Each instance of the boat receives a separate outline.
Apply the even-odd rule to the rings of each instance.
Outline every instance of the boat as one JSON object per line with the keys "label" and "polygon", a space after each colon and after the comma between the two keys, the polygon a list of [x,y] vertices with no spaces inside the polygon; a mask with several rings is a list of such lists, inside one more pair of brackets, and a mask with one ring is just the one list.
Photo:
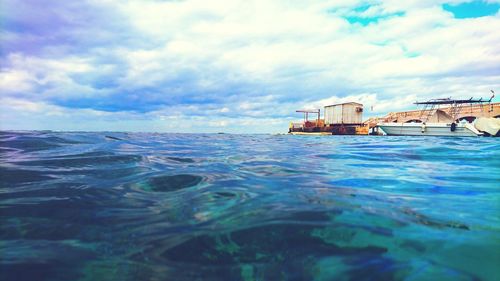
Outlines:
{"label": "boat", "polygon": [[397,123],[384,123],[378,125],[387,135],[416,136],[456,136],[460,137],[475,136],[480,136],[484,134],[475,128],[472,124],[466,123]]}
{"label": "boat", "polygon": [[[432,99],[428,101],[420,102],[416,102],[415,104],[424,106],[420,114],[420,118],[410,123],[393,123],[385,122],[376,124],[385,134],[390,135],[415,136],[455,136],[459,137],[476,136],[491,135],[492,129],[489,132],[479,130],[474,124],[469,123],[465,120],[459,121],[458,117],[461,109],[468,105],[477,104],[490,103],[494,95],[489,100],[477,99],[473,98],[462,100],[448,98],[442,99]],[[449,106],[449,114],[438,108],[442,105]],[[487,127],[492,128],[492,125],[483,125],[479,128]],[[494,122],[490,120],[489,123]]]}

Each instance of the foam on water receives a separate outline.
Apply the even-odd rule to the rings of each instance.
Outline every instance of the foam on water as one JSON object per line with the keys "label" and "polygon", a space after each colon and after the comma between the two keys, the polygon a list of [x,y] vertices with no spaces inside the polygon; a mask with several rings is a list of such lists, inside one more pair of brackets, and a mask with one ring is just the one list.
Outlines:
{"label": "foam on water", "polygon": [[500,259],[500,140],[492,138],[386,137],[316,137],[256,135],[103,133],[0,132],[0,276],[5,280],[372,280],[498,280]]}

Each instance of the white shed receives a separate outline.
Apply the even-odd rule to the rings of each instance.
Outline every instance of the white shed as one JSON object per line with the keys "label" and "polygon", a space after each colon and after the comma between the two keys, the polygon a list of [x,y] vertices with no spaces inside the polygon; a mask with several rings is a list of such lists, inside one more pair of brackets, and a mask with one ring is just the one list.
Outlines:
{"label": "white shed", "polygon": [[344,103],[326,106],[324,108],[324,116],[325,124],[329,125],[330,124],[358,124],[362,123],[362,119],[363,105],[359,103],[353,102],[347,102],[349,103]]}

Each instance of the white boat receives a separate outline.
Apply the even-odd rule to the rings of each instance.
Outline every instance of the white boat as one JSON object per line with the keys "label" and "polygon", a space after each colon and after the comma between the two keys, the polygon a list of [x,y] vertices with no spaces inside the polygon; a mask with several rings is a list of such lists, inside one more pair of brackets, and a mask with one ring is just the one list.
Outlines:
{"label": "white boat", "polygon": [[[457,136],[461,137],[470,136],[480,136],[483,134],[477,130],[472,124],[466,123],[397,123],[380,123],[378,126],[388,135],[397,135],[420,136]],[[452,130],[452,124],[454,124],[454,130]]]}
{"label": "white boat", "polygon": [[[466,122],[458,122],[457,118],[459,113],[463,106],[467,104],[491,102],[492,97],[489,101],[484,101],[480,99],[475,100],[471,98],[467,100],[437,99],[431,100],[424,102],[416,102],[415,104],[426,106],[421,112],[421,116],[418,123],[380,123],[376,125],[386,134],[389,135],[427,136],[457,136],[461,137],[468,136],[482,136],[483,132],[477,129],[473,124]],[[440,105],[450,105],[450,115],[439,108]],[[493,122],[487,120],[488,122],[485,121],[483,127],[488,127],[491,132],[495,131],[492,127]]]}

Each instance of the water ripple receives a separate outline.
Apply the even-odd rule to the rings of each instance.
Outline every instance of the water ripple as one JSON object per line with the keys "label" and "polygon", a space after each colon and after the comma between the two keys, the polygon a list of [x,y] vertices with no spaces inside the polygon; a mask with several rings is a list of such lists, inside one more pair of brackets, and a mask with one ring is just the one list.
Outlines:
{"label": "water ripple", "polygon": [[498,138],[325,137],[207,134],[8,132],[0,132],[0,275],[13,280],[94,280],[104,278],[126,280],[289,280],[400,280],[405,279],[432,280],[494,280],[498,274],[500,222],[500,144]]}

